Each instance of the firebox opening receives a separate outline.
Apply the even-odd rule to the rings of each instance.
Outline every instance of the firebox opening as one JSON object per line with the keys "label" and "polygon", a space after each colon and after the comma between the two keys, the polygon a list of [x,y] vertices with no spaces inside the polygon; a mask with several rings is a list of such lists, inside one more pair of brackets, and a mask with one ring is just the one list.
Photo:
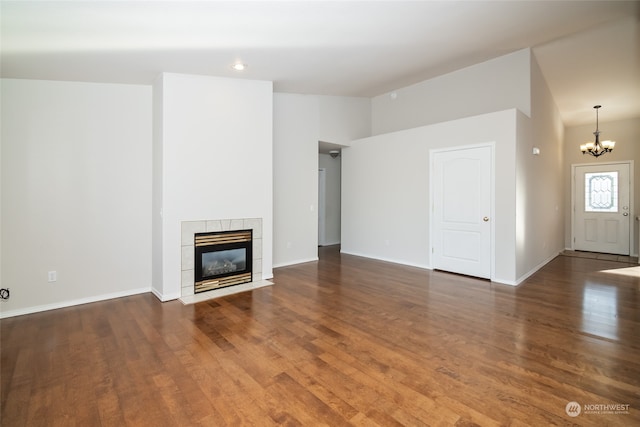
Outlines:
{"label": "firebox opening", "polygon": [[194,292],[197,293],[224,287],[245,283],[252,281],[252,230],[237,230],[222,232],[196,233],[194,237],[195,241],[195,285]]}

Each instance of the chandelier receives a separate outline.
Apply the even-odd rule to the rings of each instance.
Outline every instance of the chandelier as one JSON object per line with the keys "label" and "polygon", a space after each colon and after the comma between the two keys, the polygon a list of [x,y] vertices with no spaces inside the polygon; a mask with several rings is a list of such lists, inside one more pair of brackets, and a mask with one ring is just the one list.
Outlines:
{"label": "chandelier", "polygon": [[583,154],[587,153],[595,157],[598,157],[608,152],[612,152],[615,145],[615,141],[609,141],[609,140],[600,142],[599,138],[600,132],[598,128],[598,109],[601,108],[601,105],[597,105],[592,108],[596,109],[596,131],[592,133],[595,135],[595,142],[588,142],[579,146]]}

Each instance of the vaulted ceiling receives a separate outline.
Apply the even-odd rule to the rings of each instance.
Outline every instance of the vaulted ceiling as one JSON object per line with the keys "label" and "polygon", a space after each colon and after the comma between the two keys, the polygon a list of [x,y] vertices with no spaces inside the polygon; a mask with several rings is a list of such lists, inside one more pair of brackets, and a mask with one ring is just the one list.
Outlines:
{"label": "vaulted ceiling", "polygon": [[[371,97],[527,47],[532,48],[567,126],[594,122],[592,105],[602,104],[601,121],[640,117],[640,1],[272,1],[109,1],[93,2],[78,0],[66,2],[1,1],[1,77],[37,79],[149,84],[161,71],[274,81],[274,91],[317,94]],[[248,65],[241,74],[230,67],[238,61]]]}

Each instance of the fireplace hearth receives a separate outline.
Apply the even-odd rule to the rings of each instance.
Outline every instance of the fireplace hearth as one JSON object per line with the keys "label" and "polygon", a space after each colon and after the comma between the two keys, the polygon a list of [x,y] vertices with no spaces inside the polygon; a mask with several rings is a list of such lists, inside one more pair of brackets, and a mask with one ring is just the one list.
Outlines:
{"label": "fireplace hearth", "polygon": [[195,274],[194,292],[197,293],[228,286],[251,282],[252,278],[252,230],[236,230],[204,233],[196,233],[194,237],[195,259],[194,276]]}

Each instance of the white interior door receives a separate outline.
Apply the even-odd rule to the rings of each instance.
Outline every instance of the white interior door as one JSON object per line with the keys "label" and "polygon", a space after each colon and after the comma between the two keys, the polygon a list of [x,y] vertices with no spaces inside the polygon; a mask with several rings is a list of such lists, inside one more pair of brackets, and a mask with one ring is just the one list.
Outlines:
{"label": "white interior door", "polygon": [[590,165],[576,166],[574,170],[574,249],[579,250],[626,255],[630,254],[630,220],[631,216],[630,201],[630,168],[628,163],[616,163],[614,164]]}
{"label": "white interior door", "polygon": [[489,279],[491,275],[492,197],[491,183],[492,169],[492,146],[482,146],[478,147],[432,152],[432,159],[432,252],[433,268]]}

